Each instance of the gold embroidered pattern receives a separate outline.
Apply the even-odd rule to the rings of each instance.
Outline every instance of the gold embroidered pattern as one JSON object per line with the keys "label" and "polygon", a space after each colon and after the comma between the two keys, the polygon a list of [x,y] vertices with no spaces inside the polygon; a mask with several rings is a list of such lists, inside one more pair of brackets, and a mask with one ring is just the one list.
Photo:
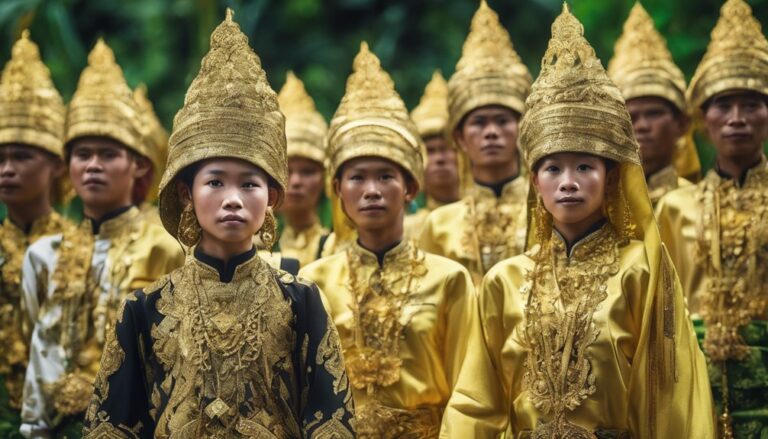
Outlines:
{"label": "gold embroidered pattern", "polygon": [[374,403],[370,403],[358,408],[356,414],[358,438],[393,439],[426,439],[438,437],[442,415],[441,410],[434,407],[428,407],[409,410],[397,409]]}
{"label": "gold embroidered pattern", "polygon": [[674,165],[670,165],[647,177],[647,183],[650,200],[654,206],[666,193],[678,187],[678,175]]}
{"label": "gold embroidered pattern", "polygon": [[597,338],[599,331],[593,321],[593,315],[601,302],[607,298],[607,280],[619,271],[619,235],[610,223],[578,243],[568,257],[564,242],[558,235],[543,244],[533,257],[536,262],[535,268],[527,274],[527,281],[520,293],[528,294],[525,316],[524,340],[529,347],[523,381],[529,399],[547,418],[533,432],[532,437],[544,439],[559,437],[578,438],[594,438],[593,433],[568,421],[567,413],[573,410],[596,391],[596,380],[587,349]]}
{"label": "gold embroidered pattern", "polygon": [[282,231],[279,242],[280,250],[284,257],[294,258],[297,259],[302,267],[307,265],[317,259],[320,240],[322,236],[330,232],[317,222],[305,230],[298,231],[288,225]]}

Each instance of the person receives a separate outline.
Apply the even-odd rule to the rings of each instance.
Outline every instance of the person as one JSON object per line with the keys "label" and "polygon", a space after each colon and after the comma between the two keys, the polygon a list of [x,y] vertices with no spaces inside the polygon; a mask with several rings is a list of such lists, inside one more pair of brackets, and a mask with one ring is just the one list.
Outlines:
{"label": "person", "polygon": [[412,214],[405,216],[405,234],[407,238],[418,239],[421,233],[424,222],[430,212],[438,207],[458,201],[460,197],[460,185],[458,167],[458,152],[446,136],[445,131],[448,120],[447,83],[439,71],[435,71],[430,81],[427,85],[418,105],[411,113],[411,118],[416,126],[418,133],[425,145],[427,156],[427,161],[424,171],[424,187],[425,205]]}
{"label": "person", "polygon": [[167,167],[160,184],[159,212],[164,227],[189,250],[184,265],[152,284],[128,296],[122,304],[115,327],[110,332],[88,412],[84,433],[86,438],[141,438],[264,437],[353,438],[353,409],[336,330],[324,311],[322,294],[316,286],[270,266],[258,256],[252,238],[256,234],[268,249],[276,238],[276,223],[271,209],[283,199],[287,182],[285,121],[260,62],[228,9],[225,20],[212,32],[210,47],[174,121]]}
{"label": "person", "polygon": [[164,169],[168,153],[168,134],[156,115],[152,103],[149,99],[146,85],[142,83],[134,90],[133,96],[140,111],[142,121],[141,128],[142,141],[145,145],[144,149],[147,153],[152,167],[152,172],[142,179],[141,183],[150,185],[143,203],[137,207],[151,220],[160,226],[160,220],[156,205],[159,181]]}
{"label": "person", "polygon": [[623,33],[615,45],[614,56],[608,64],[608,74],[621,91],[627,103],[627,108],[632,119],[635,136],[640,145],[640,154],[651,201],[655,205],[661,197],[671,190],[691,184],[682,176],[690,176],[698,181],[699,167],[698,155],[688,129],[690,124],[685,99],[685,78],[674,62],[664,39],[655,28],[652,19],[640,3],[636,1],[625,24]]}
{"label": "person", "polygon": [[280,107],[286,118],[286,132],[288,148],[288,183],[285,201],[278,212],[285,222],[278,245],[283,256],[296,259],[304,266],[319,258],[323,243],[330,232],[320,223],[317,211],[321,201],[324,187],[324,138],[327,131],[327,125],[321,114],[316,110],[314,102],[307,93],[303,83],[290,71],[285,84],[278,95]]}
{"label": "person", "polygon": [[742,0],[728,0],[723,5],[708,48],[692,79],[687,92],[689,105],[716,150],[715,165],[697,185],[670,192],[657,205],[661,237],[669,249],[680,276],[710,367],[710,379],[719,417],[719,437],[758,437],[768,434],[768,421],[764,415],[768,400],[768,383],[761,378],[768,370],[768,336],[766,318],[768,290],[768,168],[763,148],[768,138],[768,43],[748,4]]}
{"label": "person", "polygon": [[463,53],[448,84],[449,119],[447,131],[462,152],[461,179],[465,186],[462,190],[463,200],[434,210],[426,220],[420,238],[420,245],[425,251],[447,257],[462,264],[470,271],[476,284],[480,282],[484,274],[498,261],[522,252],[525,245],[525,201],[527,197],[527,185],[524,178],[519,178],[521,168],[517,144],[519,121],[524,112],[524,102],[530,88],[531,76],[513,47],[509,35],[499,22],[498,16],[488,5],[485,0],[481,0],[479,8],[473,17],[470,32],[463,46]]}
{"label": "person", "polygon": [[52,209],[52,202],[60,201],[66,189],[62,156],[64,132],[65,109],[62,99],[51,80],[50,73],[41,60],[38,47],[30,38],[28,30],[24,30],[12,50],[11,58],[4,68],[0,82],[0,201],[7,207],[8,215],[0,226],[0,437],[9,438],[19,437],[21,400],[29,347],[29,324],[21,307],[21,270],[24,253],[28,246],[44,236],[59,233],[72,225]]}
{"label": "person", "polygon": [[183,262],[183,254],[178,244],[159,226],[146,219],[136,206],[142,202],[149,186],[143,183],[151,167],[141,136],[140,112],[110,48],[100,39],[91,52],[69,107],[65,132],[65,153],[73,186],[83,203],[84,220],[77,227],[39,240],[30,246],[24,258],[22,276],[22,305],[34,326],[31,337],[30,356],[24,384],[21,433],[27,437],[79,437],[84,414],[107,334],[111,331],[120,301],[134,289],[147,285]]}
{"label": "person", "polygon": [[331,316],[339,332],[348,374],[355,401],[357,431],[360,438],[402,437],[426,438],[437,437],[442,411],[450,393],[466,348],[463,333],[466,318],[475,310],[474,291],[469,273],[458,263],[423,251],[402,236],[405,209],[423,183],[423,145],[391,78],[382,68],[378,59],[363,41],[353,64],[353,71],[347,81],[346,92],[330,124],[327,149],[328,171],[333,179],[334,195],[355,235],[340,233],[339,237],[354,236],[352,243],[343,243],[344,251],[314,262],[300,271],[300,276],[313,280],[326,292]]}
{"label": "person", "polygon": [[530,172],[532,189],[528,236],[530,251],[498,263],[485,277],[480,295],[479,318],[482,328],[467,327],[469,349],[443,419],[441,437],[496,437],[505,431],[508,438],[712,438],[715,431],[704,357],[697,343],[676,274],[660,240],[645,186],[638,147],[621,93],[610,80],[583,33],[583,25],[565,7],[552,26],[552,35],[537,79],[528,98],[526,115],[521,126],[521,142]]}

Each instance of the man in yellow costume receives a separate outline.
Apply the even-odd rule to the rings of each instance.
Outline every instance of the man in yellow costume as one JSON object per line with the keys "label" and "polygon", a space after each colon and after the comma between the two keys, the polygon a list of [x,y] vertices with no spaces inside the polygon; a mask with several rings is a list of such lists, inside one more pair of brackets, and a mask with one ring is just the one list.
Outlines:
{"label": "man in yellow costume", "polygon": [[93,380],[98,368],[105,337],[112,327],[118,306],[127,294],[155,280],[183,262],[183,253],[180,247],[162,227],[146,219],[136,206],[149,187],[136,187],[152,168],[143,138],[141,112],[109,47],[100,39],[91,52],[68,110],[65,151],[72,185],[83,202],[85,220],[73,230],[41,239],[30,247],[24,259],[22,283],[22,304],[34,325],[24,389],[21,433],[28,437],[77,437],[92,389]]}
{"label": "man in yellow costume", "polygon": [[704,321],[696,320],[710,366],[710,378],[718,411],[721,437],[765,437],[768,433],[768,328],[766,317],[768,309],[768,166],[763,149],[768,136],[768,43],[749,5],[743,0],[728,0],[723,5],[706,52],[691,81],[687,94],[689,104],[698,122],[714,145],[717,154],[715,166],[697,185],[672,191],[658,202],[657,213],[662,238],[669,249],[680,276],[692,313]]}
{"label": "man in yellow costume", "polygon": [[303,83],[290,71],[285,84],[278,95],[279,105],[286,118],[286,129],[289,178],[285,201],[281,207],[279,212],[285,223],[279,242],[279,248],[283,257],[298,259],[300,266],[304,266],[320,257],[321,244],[326,238],[329,232],[320,222],[317,211],[324,189],[324,161],[325,157],[324,144],[327,125],[322,115],[318,112],[312,99],[307,93]]}
{"label": "man in yellow costume", "polygon": [[423,183],[423,144],[390,77],[381,67],[378,59],[363,42],[347,83],[346,92],[330,124],[328,140],[328,170],[333,178],[334,193],[348,227],[355,229],[354,234],[336,232],[339,238],[351,236],[352,242],[344,242],[340,252],[317,261],[302,269],[299,275],[313,281],[326,293],[329,311],[338,330],[355,403],[357,432],[360,438],[429,438],[437,436],[443,409],[450,395],[466,346],[463,332],[468,318],[476,313],[473,285],[469,274],[461,265],[446,258],[424,252],[403,236],[403,221],[405,209]]}
{"label": "man in yellow costume", "polygon": [[146,151],[152,165],[152,172],[148,174],[146,178],[142,179],[141,184],[150,186],[146,189],[147,193],[145,200],[138,208],[151,220],[160,225],[159,215],[153,203],[157,202],[159,181],[164,171],[168,153],[168,133],[162,125],[147,94],[147,87],[141,83],[134,91],[134,98],[141,114],[141,137],[144,144],[143,150]]}
{"label": "man in yellow costume", "polygon": [[627,108],[632,119],[635,136],[640,146],[640,154],[651,200],[654,205],[669,191],[690,184],[684,177],[698,179],[700,167],[696,150],[688,130],[690,124],[685,101],[685,80],[683,74],[675,64],[663,38],[654,27],[653,20],[639,2],[634,5],[624,26],[624,32],[615,45],[614,58],[608,63],[608,74],[621,91],[627,103]]}
{"label": "man in yellow costume", "polygon": [[460,200],[460,185],[458,169],[458,151],[446,136],[446,128],[448,121],[448,89],[447,84],[440,72],[436,71],[426,87],[418,105],[411,113],[411,117],[425,145],[427,156],[427,161],[424,172],[424,180],[425,186],[423,190],[426,205],[405,218],[405,233],[406,237],[417,239],[420,235],[424,222],[431,211],[438,207]]}
{"label": "man in yellow costume", "polygon": [[466,327],[470,346],[455,389],[445,413],[441,437],[492,438],[506,431],[506,438],[636,438],[713,438],[714,422],[705,362],[688,316],[679,282],[658,234],[630,119],[619,89],[611,82],[583,33],[583,25],[565,8],[552,25],[552,36],[542,62],[542,69],[526,102],[527,112],[521,126],[521,139],[531,179],[528,251],[499,263],[485,277],[480,295],[479,324]]}
{"label": "man in yellow costume", "polygon": [[18,437],[22,392],[29,351],[29,325],[21,306],[21,277],[23,256],[28,246],[44,236],[59,233],[71,225],[52,209],[52,202],[61,201],[66,180],[63,157],[65,106],[50,77],[50,72],[41,60],[37,45],[29,39],[29,32],[25,30],[13,48],[10,61],[6,65],[0,81],[0,201],[8,208],[8,216],[0,226],[0,438]]}
{"label": "man in yellow costume", "polygon": [[500,24],[497,14],[484,1],[480,5],[472,20],[470,32],[464,44],[462,56],[448,84],[449,115],[448,132],[464,154],[461,160],[462,200],[437,209],[426,220],[420,239],[423,250],[451,258],[467,267],[477,285],[491,267],[499,261],[523,252],[525,245],[525,202],[527,194],[527,181],[519,177],[521,169],[517,145],[518,123],[524,111],[524,101],[529,92],[531,81],[530,74],[514,49],[508,33]]}

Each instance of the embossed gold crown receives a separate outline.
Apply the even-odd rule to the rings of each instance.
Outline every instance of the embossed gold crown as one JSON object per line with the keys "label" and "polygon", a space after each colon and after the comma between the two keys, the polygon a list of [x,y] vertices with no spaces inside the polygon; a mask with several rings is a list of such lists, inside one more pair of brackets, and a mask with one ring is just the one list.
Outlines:
{"label": "embossed gold crown", "polygon": [[211,34],[209,52],[202,58],[200,71],[188,89],[183,106],[175,116],[173,130],[169,142],[169,154],[166,169],[160,184],[160,216],[165,227],[173,236],[177,236],[179,220],[182,207],[175,188],[171,183],[182,169],[199,161],[211,158],[234,158],[247,161],[264,170],[279,186],[278,205],[284,193],[287,178],[285,120],[279,108],[276,94],[269,84],[259,58],[248,44],[248,39],[233,20],[233,12],[228,8],[226,18]]}
{"label": "embossed gold crown", "polygon": [[325,137],[328,127],[323,117],[317,110],[314,102],[307,92],[303,83],[293,72],[288,72],[286,82],[278,94],[278,101],[281,109],[286,119],[287,157],[299,156],[323,163],[325,156]]}
{"label": "embossed gold crown", "polygon": [[620,91],[611,81],[592,47],[584,37],[583,26],[564,3],[563,11],[552,24],[552,36],[542,62],[541,73],[532,86],[532,91],[526,102],[527,111],[521,124],[521,144],[529,167],[533,167],[542,157],[559,152],[581,152],[593,154],[619,162],[640,163],[638,147],[634,137],[632,124]]}
{"label": "embossed gold crown", "polygon": [[706,52],[691,81],[687,93],[689,105],[698,112],[703,104],[715,95],[728,90],[749,90],[768,95],[768,42],[762,32],[761,25],[752,13],[751,7],[743,0],[727,0],[721,9],[719,19],[711,34],[711,39]]}
{"label": "embossed gold crown", "polygon": [[530,90],[532,78],[528,70],[514,49],[509,34],[500,24],[498,16],[487,4],[485,0],[481,0],[479,7],[472,19],[470,31],[463,46],[462,55],[456,66],[456,71],[448,82],[449,115],[449,131],[453,131],[467,114],[478,107],[489,105],[500,105],[505,106],[521,114],[525,112],[525,100]]}
{"label": "embossed gold crown", "polygon": [[37,45],[29,39],[29,30],[24,30],[21,37],[13,46],[11,57],[3,70],[0,85],[0,143],[16,143],[34,146],[45,150],[59,157],[63,157],[64,128],[66,111],[61,97],[53,84],[48,68],[42,63]]}
{"label": "embossed gold crown", "polygon": [[448,89],[447,82],[439,71],[435,71],[430,81],[427,85],[418,105],[411,111],[411,118],[415,124],[418,132],[422,139],[432,136],[440,135],[444,135],[449,116],[448,111]]}
{"label": "embossed gold crown", "polygon": [[134,92],[134,98],[141,112],[142,122],[141,130],[142,136],[142,141],[148,154],[154,168],[154,181],[148,199],[153,200],[157,199],[157,188],[164,169],[168,153],[168,133],[162,125],[155,112],[152,104],[147,95],[147,89],[145,84],[140,84]]}
{"label": "embossed gold crown", "polygon": [[114,53],[103,40],[99,39],[88,56],[88,65],[81,74],[77,88],[69,105],[66,129],[66,143],[83,136],[102,136],[111,138],[146,157],[150,157],[150,152],[146,150],[145,145],[141,140],[141,112],[125,79],[122,70],[115,61]]}
{"label": "embossed gold crown", "polygon": [[379,60],[369,49],[364,41],[353,63],[353,71],[347,81],[345,94],[330,124],[327,149],[328,167],[331,177],[335,176],[340,166],[345,162],[354,158],[366,156],[380,157],[395,162],[409,172],[422,188],[423,186],[424,145],[408,113],[404,103],[396,91],[392,79],[382,68]]}

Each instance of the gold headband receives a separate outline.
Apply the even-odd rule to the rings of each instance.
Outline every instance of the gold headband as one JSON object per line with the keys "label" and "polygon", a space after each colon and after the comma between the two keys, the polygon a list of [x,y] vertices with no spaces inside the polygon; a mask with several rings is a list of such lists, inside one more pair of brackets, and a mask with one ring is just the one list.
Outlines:
{"label": "gold headband", "polygon": [[278,94],[278,100],[281,110],[286,117],[287,157],[298,156],[323,163],[325,157],[324,142],[328,127],[323,117],[317,110],[314,102],[308,94],[302,81],[295,76],[293,72],[288,72],[286,82]]}

